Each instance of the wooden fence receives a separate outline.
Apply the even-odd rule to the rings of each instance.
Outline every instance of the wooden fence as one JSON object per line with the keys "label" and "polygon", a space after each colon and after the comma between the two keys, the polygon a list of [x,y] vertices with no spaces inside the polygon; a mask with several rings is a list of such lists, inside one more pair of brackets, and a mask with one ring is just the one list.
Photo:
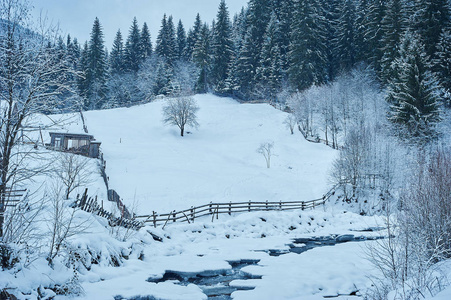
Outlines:
{"label": "wooden fence", "polygon": [[108,219],[110,226],[120,226],[132,229],[137,230],[144,226],[146,223],[150,223],[155,227],[163,224],[163,228],[169,223],[173,223],[178,221],[192,223],[197,218],[212,215],[212,221],[219,218],[219,214],[230,214],[235,213],[257,211],[267,211],[276,210],[280,211],[301,209],[299,210],[313,209],[318,206],[323,205],[335,192],[336,186],[335,186],[325,194],[322,198],[308,201],[284,201],[272,202],[268,201],[260,202],[254,202],[250,201],[246,202],[226,203],[211,203],[179,211],[175,211],[165,214],[157,214],[154,210],[151,215],[134,216],[133,218],[128,215],[121,214],[121,217],[116,217],[111,213],[105,210],[102,205],[98,205],[97,197],[93,198],[87,196],[87,188],[82,196],[78,195],[75,206],[85,211]]}
{"label": "wooden fence", "polygon": [[220,214],[226,214],[230,215],[234,213],[257,211],[263,211],[278,210],[280,211],[301,209],[299,210],[311,209],[324,204],[335,192],[335,186],[328,192],[322,198],[308,201],[287,201],[271,202],[267,201],[263,202],[251,202],[253,201],[233,203],[211,203],[179,211],[175,211],[165,214],[157,214],[155,211],[150,215],[135,216],[135,219],[141,219],[143,223],[150,223],[155,227],[161,225],[166,226],[168,223],[180,221],[189,223],[194,222],[196,218],[211,215],[213,221],[215,217],[218,219]]}
{"label": "wooden fence", "polygon": [[109,225],[112,226],[120,226],[125,228],[137,230],[142,227],[143,227],[143,223],[136,220],[130,218],[122,213],[120,217],[115,217],[114,215],[103,208],[103,202],[101,206],[98,204],[97,197],[93,198],[87,196],[87,188],[81,198],[78,194],[75,206],[87,212],[92,213],[104,218],[108,219]]}
{"label": "wooden fence", "polygon": [[24,197],[27,193],[27,189],[13,190],[7,188],[3,195],[4,205],[6,207],[15,207]]}

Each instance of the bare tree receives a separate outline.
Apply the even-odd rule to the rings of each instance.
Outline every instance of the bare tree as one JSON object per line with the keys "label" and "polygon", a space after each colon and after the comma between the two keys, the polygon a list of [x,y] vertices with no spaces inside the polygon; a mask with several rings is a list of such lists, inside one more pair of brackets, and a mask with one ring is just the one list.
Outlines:
{"label": "bare tree", "polygon": [[49,231],[47,236],[50,236],[49,251],[47,257],[48,263],[52,266],[55,258],[65,246],[65,245],[70,237],[86,232],[89,222],[85,220],[81,222],[77,222],[75,215],[77,210],[71,207],[67,201],[64,201],[64,189],[60,182],[56,182],[48,195],[51,205],[50,217],[47,223]]}
{"label": "bare tree", "polygon": [[359,131],[353,129],[349,131],[343,147],[340,151],[339,158],[334,163],[332,174],[334,181],[342,187],[346,197],[348,198],[346,187],[349,184],[352,188],[352,197],[355,197],[359,187],[365,187],[365,180],[368,173],[368,169],[367,167],[370,162],[372,154],[371,151],[371,133],[368,129]]}
{"label": "bare tree", "polygon": [[196,128],[199,126],[196,114],[199,109],[195,101],[192,97],[182,96],[168,99],[166,104],[163,108],[163,122],[166,124],[175,125],[179,127],[181,136],[183,137],[186,125],[192,126]]}
{"label": "bare tree", "polygon": [[54,174],[58,177],[65,188],[65,199],[69,199],[70,193],[79,187],[83,187],[90,183],[90,171],[88,167],[89,159],[80,155],[75,154],[71,153],[59,153],[54,171]]}
{"label": "bare tree", "polygon": [[296,118],[294,115],[295,114],[290,113],[286,118],[284,121],[284,123],[289,130],[290,130],[291,134],[294,134],[294,129],[297,123]]}
{"label": "bare tree", "polygon": [[318,87],[313,87],[307,91],[302,92],[298,92],[290,96],[287,101],[287,104],[296,119],[299,123],[301,132],[304,136],[306,138],[314,135],[314,128],[313,124],[314,116],[314,108],[312,102],[316,102],[317,100],[315,96],[318,89]]}
{"label": "bare tree", "polygon": [[36,152],[26,147],[18,151],[22,138],[22,129],[27,128],[27,132],[37,127],[32,124],[33,120],[32,115],[36,113],[52,111],[61,100],[58,96],[71,90],[66,78],[71,69],[65,60],[55,59],[55,53],[59,51],[51,47],[52,41],[56,40],[57,32],[44,24],[33,30],[28,29],[29,13],[30,8],[27,1],[19,0],[1,0],[0,5],[0,64],[0,97],[1,109],[0,134],[0,240],[3,235],[3,226],[6,207],[5,190],[14,189],[16,184],[25,178],[29,178],[37,173],[24,165],[24,157]]}
{"label": "bare tree", "polygon": [[270,168],[271,161],[271,157],[274,155],[273,150],[274,146],[274,142],[265,142],[261,144],[257,150],[257,152],[263,155],[265,159],[267,167],[268,168]]}
{"label": "bare tree", "polygon": [[[380,270],[383,277],[378,279],[375,286],[379,291],[383,291],[382,296],[388,292],[393,291],[394,299],[417,299],[426,298],[427,294],[433,296],[443,287],[443,282],[435,267],[436,263],[451,256],[451,206],[448,198],[451,193],[451,155],[448,148],[435,149],[428,157],[423,148],[416,161],[416,165],[412,167],[410,181],[401,193],[400,210],[395,213],[391,213],[387,210],[386,220],[387,238],[379,241],[369,248],[368,255],[369,260]],[[380,288],[387,284],[389,288]]]}

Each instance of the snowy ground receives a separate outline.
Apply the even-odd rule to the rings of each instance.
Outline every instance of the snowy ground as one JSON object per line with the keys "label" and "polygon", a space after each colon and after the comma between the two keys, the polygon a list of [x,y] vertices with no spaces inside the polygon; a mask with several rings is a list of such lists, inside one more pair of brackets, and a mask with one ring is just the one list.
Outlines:
{"label": "snowy ground", "polygon": [[[211,217],[197,218],[194,224],[171,224],[165,228],[146,227],[135,233],[108,227],[105,219],[79,211],[76,217],[91,224],[85,233],[69,238],[71,249],[81,255],[74,273],[64,267],[64,258],[52,270],[43,257],[0,274],[0,288],[22,292],[21,299],[38,299],[37,288],[59,285],[73,287],[73,275],[77,276],[82,299],[136,299],[140,296],[146,299],[207,299],[205,292],[196,284],[184,284],[178,279],[162,280],[168,270],[180,274],[229,274],[232,269],[230,262],[253,261],[253,265],[245,266],[239,271],[252,279],[237,278],[226,283],[233,287],[246,287],[251,290],[232,291],[232,299],[323,299],[323,297],[364,293],[372,284],[368,276],[378,274],[366,259],[365,252],[368,246],[378,242],[365,239],[383,233],[364,231],[384,225],[378,217],[365,217],[346,211],[342,206],[329,203],[312,211],[274,212],[254,212],[230,216],[222,215],[212,223]],[[142,106],[112,110],[87,112],[85,116],[89,132],[101,142],[107,165],[110,187],[117,190],[128,206],[138,202],[138,213],[164,212],[217,201],[280,200],[308,200],[320,197],[330,188],[327,179],[332,162],[337,153],[325,145],[308,143],[297,132],[292,136],[283,124],[286,114],[265,104],[240,104],[230,99],[198,94],[195,98],[200,107],[199,116],[200,128],[181,138],[176,128],[163,126],[161,112],[164,99]],[[362,237],[362,241],[315,248],[300,254],[290,252],[294,239],[316,237],[334,238],[345,234]],[[274,141],[277,156],[273,157],[271,168],[267,170],[264,158],[255,151],[264,141]],[[89,162],[93,173],[90,194],[105,197],[105,187],[99,175],[96,160]],[[82,123],[76,114],[73,122],[59,130],[81,133]],[[53,291],[41,288],[41,298],[55,296]],[[162,242],[154,241],[149,231],[164,238]],[[342,296],[338,299],[354,299],[356,296]],[[448,299],[445,291],[440,299]],[[55,299],[66,298],[58,295]]]}
{"label": "snowy ground", "polygon": [[[85,116],[89,132],[102,142],[102,147],[107,164],[107,172],[110,179],[110,188],[115,189],[128,205],[138,203],[138,214],[146,214],[155,211],[161,213],[188,208],[193,205],[202,205],[210,202],[249,201],[311,200],[321,197],[329,187],[327,180],[331,163],[337,153],[325,145],[317,145],[306,142],[298,132],[291,136],[283,122],[287,114],[275,109],[268,104],[240,104],[228,98],[221,98],[211,95],[196,95],[195,99],[200,107],[198,114],[199,130],[188,128],[191,133],[181,138],[177,126],[163,126],[161,113],[164,99],[146,105],[113,110],[87,112]],[[267,169],[263,156],[256,151],[262,142],[273,141],[275,155],[272,159],[271,168]]]}
{"label": "snowy ground", "polygon": [[[158,283],[146,282],[149,278],[154,279],[162,277],[166,270],[191,273],[210,273],[232,268],[226,261],[261,260],[256,265],[245,267],[244,271],[256,276],[264,276],[260,279],[238,280],[230,282],[230,286],[248,286],[256,289],[245,291],[237,291],[232,294],[233,299],[321,299],[325,296],[348,295],[354,291],[364,292],[372,282],[365,275],[376,273],[363,254],[368,244],[373,242],[351,242],[334,246],[327,246],[310,250],[302,254],[288,253],[277,257],[268,255],[268,249],[286,251],[293,238],[350,234],[358,236],[368,236],[373,234],[358,231],[378,226],[378,220],[372,217],[362,217],[351,213],[335,212],[326,212],[319,210],[314,211],[296,212],[269,212],[242,214],[231,217],[223,217],[213,223],[207,218],[194,224],[174,224],[164,230],[148,228],[142,230],[141,235],[148,230],[165,237],[162,243],[156,242],[143,246],[144,260],[130,259],[120,268],[93,268],[89,275],[91,282],[84,283],[85,299],[110,299],[119,295],[126,298],[138,296],[152,296],[158,299],[207,299],[201,289],[193,284],[182,287],[176,279]],[[145,241],[146,237],[139,237]]]}

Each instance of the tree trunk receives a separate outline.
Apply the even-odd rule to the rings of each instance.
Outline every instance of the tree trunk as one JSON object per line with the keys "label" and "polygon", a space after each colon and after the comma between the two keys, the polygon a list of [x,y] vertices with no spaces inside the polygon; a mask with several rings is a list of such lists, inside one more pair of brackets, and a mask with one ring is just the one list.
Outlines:
{"label": "tree trunk", "polygon": [[181,129],[181,135],[183,138],[184,134],[184,127],[183,126],[179,129]]}

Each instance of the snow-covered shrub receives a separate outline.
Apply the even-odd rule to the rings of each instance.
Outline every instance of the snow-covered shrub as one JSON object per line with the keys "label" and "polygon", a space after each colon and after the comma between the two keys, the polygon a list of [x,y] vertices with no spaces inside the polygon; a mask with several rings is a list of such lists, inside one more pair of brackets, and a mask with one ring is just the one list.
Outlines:
{"label": "snow-covered shrub", "polygon": [[382,277],[374,279],[375,285],[371,293],[382,299],[386,296],[390,299],[416,299],[423,298],[427,295],[433,296],[443,288],[444,279],[437,267],[438,262],[451,256],[451,205],[450,201],[451,189],[451,155],[448,149],[441,148],[434,151],[429,157],[422,154],[418,157],[416,166],[412,170],[411,178],[400,198],[399,210],[392,210],[390,206],[386,208],[386,222],[387,238],[379,241],[368,252],[368,257],[375,267],[381,271]]}

